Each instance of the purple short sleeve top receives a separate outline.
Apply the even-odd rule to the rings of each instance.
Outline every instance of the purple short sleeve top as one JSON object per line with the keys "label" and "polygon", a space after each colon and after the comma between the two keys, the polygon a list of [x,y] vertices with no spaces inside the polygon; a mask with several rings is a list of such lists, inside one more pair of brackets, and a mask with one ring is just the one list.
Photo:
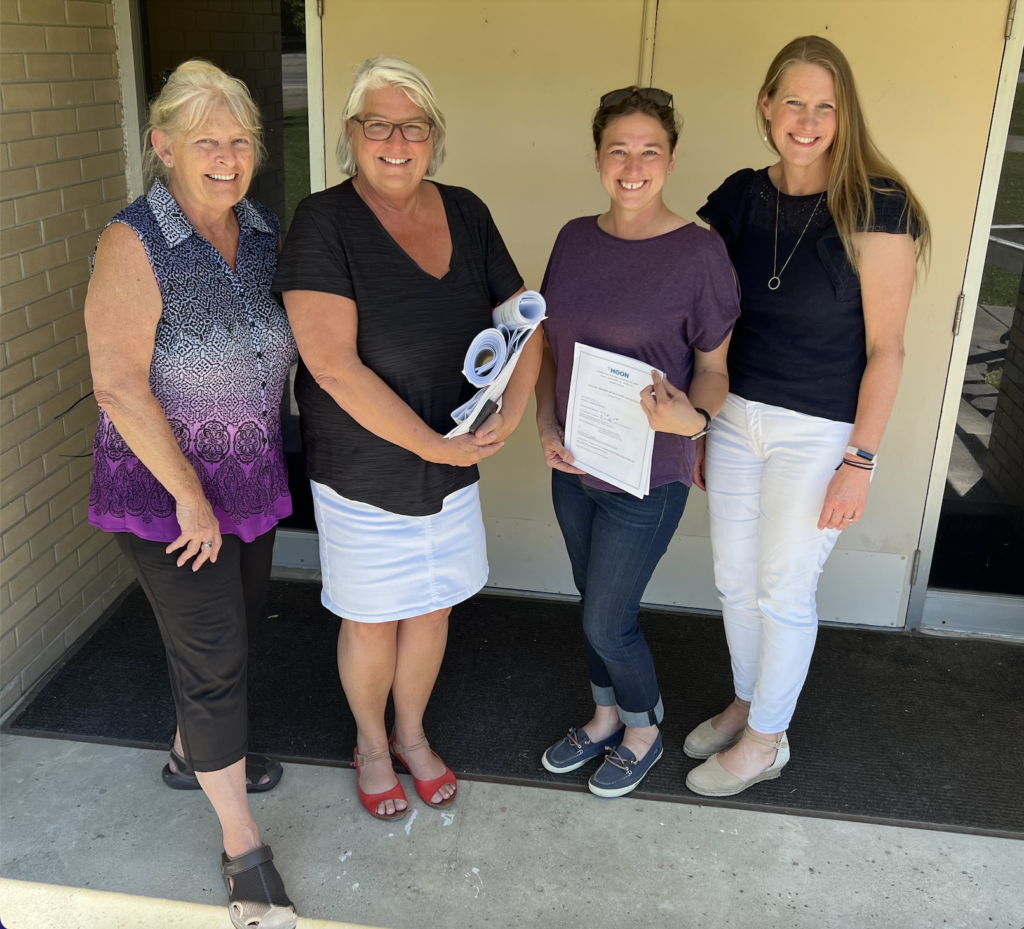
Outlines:
{"label": "purple short sleeve top", "polygon": [[[283,386],[297,349],[284,310],[271,295],[270,286],[275,270],[279,222],[267,208],[245,198],[234,207],[241,233],[234,272],[215,248],[197,232],[165,186],[158,180],[146,196],[140,197],[113,218],[136,232],[149,258],[163,301],[150,370],[150,387],[165,414],[183,452],[198,474],[205,494],[219,520],[221,531],[251,542],[292,512],[281,438],[280,411]],[[94,463],[88,522],[110,532],[128,532],[152,541],[171,542],[180,534],[172,497],[130,449],[102,408],[94,441]]]}
{"label": "purple short sleeve top", "polygon": [[[688,391],[692,377],[695,350],[710,352],[722,344],[739,316],[739,294],[731,262],[721,237],[692,223],[668,233],[648,239],[627,241],[604,232],[594,216],[572,220],[561,229],[551,255],[542,287],[549,314],[544,326],[557,368],[556,391],[556,417],[564,428],[575,342],[636,358],[666,372],[670,383]],[[695,445],[689,438],[659,432],[655,440],[650,487],[676,482],[691,486],[695,460]],[[588,475],[581,478],[588,486],[612,492],[617,489]]]}

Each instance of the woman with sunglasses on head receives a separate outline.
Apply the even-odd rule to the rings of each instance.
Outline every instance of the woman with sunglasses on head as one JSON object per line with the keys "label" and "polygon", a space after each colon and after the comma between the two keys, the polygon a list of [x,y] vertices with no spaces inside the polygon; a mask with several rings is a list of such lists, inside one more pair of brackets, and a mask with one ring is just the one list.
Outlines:
{"label": "woman with sunglasses on head", "polygon": [[[423,180],[441,167],[445,152],[445,122],[426,76],[401,58],[375,58],[361,64],[346,103],[337,160],[350,180],[306,199],[297,209],[273,286],[282,293],[301,356],[296,393],[319,534],[324,606],[342,618],[338,642],[338,671],[357,726],[356,764],[359,799],[372,816],[388,820],[403,817],[409,804],[392,767],[391,756],[409,771],[421,800],[432,807],[447,807],[456,797],[456,776],[428,746],[422,719],[445,651],[450,608],[483,588],[489,574],[476,464],[499,450],[523,413],[539,367],[540,339],[529,342],[502,397],[502,406],[473,433],[445,439],[453,424],[450,414],[474,393],[462,371],[466,350],[479,331],[492,325],[491,309],[523,290],[523,282],[484,203],[468,190]],[[389,740],[384,717],[389,692],[394,697],[395,725]]]}
{"label": "woman with sunglasses on head", "polygon": [[772,167],[734,173],[710,197],[698,215],[722,236],[736,268],[742,291],[742,310],[729,351],[731,392],[708,440],[704,464],[716,582],[720,592],[734,678],[735,701],[687,735],[685,754],[708,761],[689,772],[686,786],[704,796],[729,796],[778,775],[790,757],[787,730],[808,670],[817,631],[815,592],[820,572],[841,531],[860,520],[902,370],[904,328],[918,261],[928,249],[927,221],[920,204],[898,172],[877,150],[866,127],[850,67],[843,53],[828,40],[808,35],[788,43],[772,61],[758,96],[757,113],[766,142],[780,158]]}
{"label": "woman with sunglasses on head", "polygon": [[[669,94],[655,88],[630,87],[604,94],[592,123],[596,169],[611,201],[607,213],[571,220],[558,234],[542,287],[547,302],[546,347],[536,391],[538,428],[546,461],[552,469],[552,499],[581,598],[588,665],[595,708],[591,720],[545,750],[541,763],[552,773],[569,772],[596,758],[606,759],[589,780],[590,791],[601,797],[619,797],[634,789],[661,756],[663,707],[652,657],[637,620],[641,597],[681,518],[694,473],[696,441],[720,409],[728,392],[726,357],[731,330],[740,308],[734,274],[721,239],[668,210],[661,195],[675,162],[680,124]],[[648,496],[640,500],[582,472],[563,443],[568,397],[576,342],[632,357],[665,372],[664,379],[655,373],[638,398],[656,432]]]}

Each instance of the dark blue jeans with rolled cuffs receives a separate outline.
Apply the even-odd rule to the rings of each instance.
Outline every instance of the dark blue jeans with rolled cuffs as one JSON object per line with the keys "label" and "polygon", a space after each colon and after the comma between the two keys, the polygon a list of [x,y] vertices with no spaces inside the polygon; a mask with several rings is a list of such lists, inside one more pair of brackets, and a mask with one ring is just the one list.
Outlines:
{"label": "dark blue jeans with rolled cuffs", "polygon": [[641,598],[656,566],[667,549],[684,510],[689,488],[678,481],[654,488],[643,500],[626,493],[597,490],[584,485],[578,475],[552,471],[552,500],[572,566],[575,584],[582,598],[583,622],[592,690],[596,705],[616,706],[622,723],[635,728],[661,723],[664,713],[652,656],[637,619]]}

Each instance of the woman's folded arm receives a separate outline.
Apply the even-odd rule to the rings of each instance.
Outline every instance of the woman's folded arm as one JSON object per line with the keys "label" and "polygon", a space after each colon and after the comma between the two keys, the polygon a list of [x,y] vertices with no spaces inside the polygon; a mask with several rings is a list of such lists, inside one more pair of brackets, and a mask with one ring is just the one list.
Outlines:
{"label": "woman's folded arm", "polygon": [[497,451],[501,444],[486,436],[465,435],[449,441],[432,429],[375,373],[362,362],[357,352],[358,314],[355,302],[349,298],[321,292],[296,290],[283,293],[291,326],[304,363],[320,387],[362,427],[391,443],[406,449],[427,461],[463,466],[471,465]]}

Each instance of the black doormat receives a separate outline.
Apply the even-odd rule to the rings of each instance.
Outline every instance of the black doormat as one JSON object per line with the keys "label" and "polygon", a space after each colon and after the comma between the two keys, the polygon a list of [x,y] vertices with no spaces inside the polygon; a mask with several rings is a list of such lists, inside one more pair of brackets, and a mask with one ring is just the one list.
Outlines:
{"label": "black doormat", "polygon": [[[729,663],[721,619],[645,609],[641,620],[656,661],[665,706],[664,755],[634,797],[896,824],[1024,838],[1024,649],[1014,644],[822,627],[807,683],[789,732],[793,755],[781,777],[726,800],[701,799],[684,788],[685,774],[695,763],[680,748],[688,730],[723,707],[731,698]],[[454,609],[447,652],[425,722],[431,742],[458,775],[473,779],[583,790],[593,766],[557,778],[540,767],[540,752],[573,725],[582,725],[592,710],[577,603],[479,595]],[[162,645],[147,599],[136,586],[38,691],[32,700],[3,728],[11,733],[165,748],[176,726]],[[338,679],[335,661],[338,620],[319,605],[320,585],[275,580],[250,655],[251,748],[282,758],[339,766],[351,762],[355,728]]]}

